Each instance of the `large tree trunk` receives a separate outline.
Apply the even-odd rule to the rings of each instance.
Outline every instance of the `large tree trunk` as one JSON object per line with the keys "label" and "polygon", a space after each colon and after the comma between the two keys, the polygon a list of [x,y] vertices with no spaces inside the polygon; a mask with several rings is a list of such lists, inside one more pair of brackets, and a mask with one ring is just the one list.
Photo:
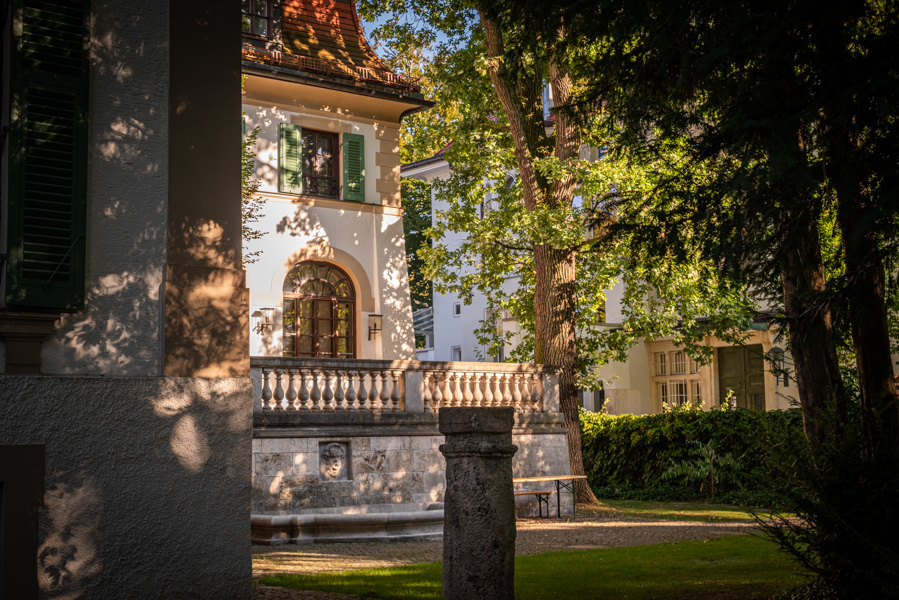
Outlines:
{"label": "large tree trunk", "polygon": [[[560,404],[566,430],[571,474],[585,475],[582,456],[577,380],[576,312],[577,297],[575,279],[576,250],[568,248],[555,248],[547,244],[535,244],[534,249],[535,279],[534,308],[535,362],[558,367]],[[510,125],[525,207],[531,211],[543,206],[552,209],[564,209],[571,206],[577,182],[572,175],[548,184],[535,167],[535,158],[545,134],[540,102],[539,69],[532,74],[520,73],[511,74],[504,62],[503,36],[497,25],[482,13],[480,17],[486,36],[490,78]],[[579,129],[566,116],[557,114],[554,126],[555,142],[554,156],[561,161],[577,157],[580,146]],[[569,100],[572,84],[565,65],[553,60],[550,66],[550,78],[556,102],[562,104]],[[575,498],[581,502],[597,502],[586,480],[577,480],[575,484]]]}
{"label": "large tree trunk", "polygon": [[[560,366],[560,402],[567,434],[569,458],[571,473],[575,475],[585,475],[582,452],[577,379],[577,365],[578,359],[576,341],[577,316],[576,261],[575,250],[553,250],[554,262],[559,265],[549,283],[550,295],[558,298],[558,307],[565,307],[557,313],[556,322],[546,323],[546,331],[559,338],[558,349],[563,352],[558,361],[546,361]],[[570,117],[560,111],[555,113],[555,157],[562,162],[578,157],[581,144],[580,130]],[[550,81],[556,106],[563,106],[569,103],[572,90],[572,82],[566,65],[554,51],[550,60]],[[569,208],[573,201],[577,183],[575,176],[570,174],[552,182],[546,201],[555,209]],[[576,480],[574,488],[576,500],[586,503],[597,503],[598,501],[586,480]],[[571,223],[571,227],[583,227],[582,222]],[[562,27],[559,32],[560,39],[566,34]]]}
{"label": "large tree trunk", "polygon": [[866,159],[858,150],[858,136],[850,129],[852,120],[830,119],[840,112],[829,106],[825,111],[826,123],[827,167],[837,198],[837,220],[841,230],[846,273],[848,309],[859,384],[862,413],[862,426],[869,453],[874,450],[877,440],[891,444],[899,443],[899,392],[893,372],[885,297],[885,273],[878,242],[879,223],[870,196],[870,191],[865,182],[865,166],[857,163]]}
{"label": "large tree trunk", "polygon": [[785,258],[781,273],[785,313],[789,343],[794,365],[794,371],[800,403],[803,411],[803,422],[805,434],[810,443],[816,444],[822,441],[819,422],[822,409],[831,398],[837,399],[843,411],[845,400],[841,388],[838,360],[835,349],[831,313],[828,306],[822,302],[825,285],[824,268],[820,249],[819,232],[815,220],[809,216],[803,217],[796,231],[798,242]]}
{"label": "large tree trunk", "polygon": [[865,226],[866,199],[864,192],[852,194],[853,188],[859,190],[860,186],[845,186],[851,189],[837,189],[838,201],[838,219],[843,235],[843,244],[848,286],[847,292],[853,345],[860,388],[860,399],[862,410],[862,425],[869,451],[873,451],[878,440],[893,444],[899,442],[899,398],[892,366],[885,299],[885,274],[875,232]]}

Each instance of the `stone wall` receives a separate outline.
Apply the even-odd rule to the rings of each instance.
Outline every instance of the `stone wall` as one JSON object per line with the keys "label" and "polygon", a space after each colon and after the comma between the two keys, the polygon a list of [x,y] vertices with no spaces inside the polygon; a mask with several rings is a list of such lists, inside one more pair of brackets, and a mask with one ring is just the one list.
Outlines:
{"label": "stone wall", "polygon": [[43,506],[40,511],[37,560],[40,597],[101,600],[205,598],[247,600],[251,592],[249,521],[251,452],[250,379],[149,378],[4,376],[0,380],[0,445],[42,445],[45,457]]}
{"label": "stone wall", "polygon": [[[253,514],[269,512],[302,514],[306,512],[388,512],[396,505],[418,504],[423,511],[428,504],[443,501],[445,486],[445,459],[437,449],[445,440],[437,429],[437,415],[425,413],[357,415],[321,414],[304,415],[302,424],[272,426],[257,419],[254,429],[253,452]],[[519,448],[513,459],[513,473],[515,477],[569,474],[567,443],[560,413],[542,413],[528,415],[518,414],[512,440]],[[323,472],[322,450],[335,443],[346,449],[347,466],[333,478]],[[536,512],[536,506],[533,497],[518,497],[521,513]],[[562,502],[563,511],[571,512],[571,494],[563,493]]]}

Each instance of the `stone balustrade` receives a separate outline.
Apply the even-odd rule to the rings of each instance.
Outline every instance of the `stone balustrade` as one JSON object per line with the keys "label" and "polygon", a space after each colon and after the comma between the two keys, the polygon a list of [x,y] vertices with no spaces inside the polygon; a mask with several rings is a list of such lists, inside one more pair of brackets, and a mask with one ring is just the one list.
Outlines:
{"label": "stone balustrade", "polygon": [[435,413],[442,407],[490,407],[511,406],[518,412],[558,412],[558,391],[556,374],[550,369],[532,364],[448,362],[311,359],[276,357],[251,357],[251,372],[254,382],[254,410],[263,413],[381,413],[400,412]]}

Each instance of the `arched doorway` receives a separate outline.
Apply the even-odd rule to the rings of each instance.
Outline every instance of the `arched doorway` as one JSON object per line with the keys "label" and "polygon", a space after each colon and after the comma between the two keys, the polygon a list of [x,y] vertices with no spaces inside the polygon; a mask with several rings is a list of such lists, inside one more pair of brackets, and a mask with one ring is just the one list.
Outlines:
{"label": "arched doorway", "polygon": [[305,261],[295,265],[286,275],[283,287],[283,334],[284,356],[331,358],[355,358],[356,339],[355,306],[356,294],[351,280],[343,270],[332,264],[318,261]]}

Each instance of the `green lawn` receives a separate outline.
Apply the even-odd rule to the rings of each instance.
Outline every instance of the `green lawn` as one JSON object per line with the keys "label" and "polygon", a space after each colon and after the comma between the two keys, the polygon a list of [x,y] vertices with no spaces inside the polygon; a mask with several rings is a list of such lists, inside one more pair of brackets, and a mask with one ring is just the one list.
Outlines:
{"label": "green lawn", "polygon": [[[744,507],[698,502],[674,502],[623,500],[608,500],[600,499],[602,506],[596,507],[579,508],[577,512],[608,516],[635,517],[651,519],[700,521],[704,522],[723,521],[752,521],[752,516]],[[765,515],[765,510],[760,512]]]}
{"label": "green lawn", "polygon": [[[688,598],[720,600],[744,600],[769,597],[772,593],[784,591],[803,581],[803,574],[788,557],[778,552],[772,543],[750,535],[721,537],[707,542],[689,542],[583,551],[550,553],[516,558],[516,599],[523,600],[618,598],[633,600],[670,600]],[[381,599],[441,599],[441,563],[428,563],[388,569],[374,569],[313,575],[281,575],[263,578],[262,584],[352,594]]]}

